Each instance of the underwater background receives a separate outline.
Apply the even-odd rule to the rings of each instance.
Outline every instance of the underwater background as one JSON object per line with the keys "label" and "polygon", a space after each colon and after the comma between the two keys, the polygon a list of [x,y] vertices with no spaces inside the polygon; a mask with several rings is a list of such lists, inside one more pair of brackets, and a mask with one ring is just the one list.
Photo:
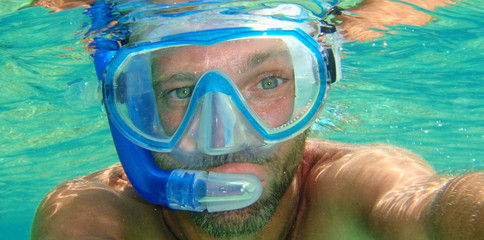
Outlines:
{"label": "underwater background", "polygon": [[[324,112],[313,128],[313,137],[338,141],[364,144],[377,142],[396,145],[410,150],[422,156],[441,174],[456,174],[483,169],[484,165],[484,56],[484,23],[482,2],[476,0],[458,2],[453,6],[439,8],[431,14],[436,17],[426,26],[400,25],[392,28],[381,39],[364,42],[346,42],[343,47],[343,80],[334,85]],[[89,27],[89,18],[83,14],[84,7],[50,14],[48,9],[37,7],[16,10],[29,2],[24,0],[1,0],[0,5],[0,200],[0,239],[28,239],[32,220],[39,203],[50,190],[63,181],[84,175],[118,162],[105,115],[99,101],[65,98],[66,94],[80,82],[95,86],[97,81],[89,53],[85,51],[84,35]]]}

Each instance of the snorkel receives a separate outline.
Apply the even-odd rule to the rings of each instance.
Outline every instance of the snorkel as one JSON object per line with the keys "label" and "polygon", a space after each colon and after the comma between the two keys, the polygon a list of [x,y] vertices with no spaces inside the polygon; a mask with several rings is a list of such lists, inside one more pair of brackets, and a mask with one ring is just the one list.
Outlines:
{"label": "snorkel", "polygon": [[[260,181],[256,176],[248,174],[228,174],[212,172],[198,171],[177,169],[169,171],[159,168],[156,164],[152,152],[135,144],[128,140],[124,134],[113,124],[112,117],[108,114],[109,123],[113,138],[120,160],[129,179],[136,191],[146,200],[155,204],[168,206],[173,209],[193,211],[201,212],[205,210],[212,212],[233,210],[246,207],[258,200],[262,192],[262,187]],[[104,50],[98,50],[94,56],[94,60],[98,76],[102,80],[103,70],[109,61],[116,51]]]}
{"label": "snorkel", "polygon": [[[234,174],[200,171],[179,169],[171,170],[163,170],[157,164],[150,149],[146,148],[139,142],[134,141],[129,137],[130,133],[119,127],[111,111],[107,108],[108,118],[113,138],[119,157],[127,176],[135,189],[144,199],[152,203],[169,207],[175,209],[201,212],[206,210],[210,212],[226,211],[244,208],[256,202],[262,194],[262,184],[256,176],[251,174]],[[123,24],[126,20],[120,20],[119,12],[125,5],[102,1],[98,1],[88,10],[94,22],[91,31],[100,31],[113,25],[121,26],[113,32],[109,33],[107,37],[96,37],[91,45],[96,50],[93,56],[98,78],[104,83],[107,69],[120,48],[120,43],[124,42],[131,36],[133,29],[129,29]],[[111,97],[107,87],[103,84],[104,89],[103,93],[105,101]],[[131,115],[140,110],[133,107],[127,110]],[[147,4],[142,1],[133,1],[130,6],[138,4]],[[142,108],[154,108],[153,104],[144,104]],[[182,13],[177,13],[172,16],[184,15]],[[156,116],[142,116],[146,118],[152,118]],[[147,8],[155,13],[156,9]],[[322,11],[322,16],[326,16],[326,12]],[[136,14],[130,17],[135,18]]]}
{"label": "snorkel", "polygon": [[[145,200],[155,204],[168,206],[173,209],[203,212],[205,210],[212,212],[233,210],[246,207],[252,204],[258,200],[262,192],[262,187],[260,181],[256,176],[248,174],[228,174],[212,172],[198,171],[177,169],[169,171],[159,168],[156,164],[152,152],[135,144],[128,140],[124,134],[113,124],[112,118],[108,112],[108,117],[112,135],[119,157],[127,176],[135,189]],[[94,60],[98,76],[101,80],[103,76],[103,70],[115,52],[111,50],[98,50],[94,56]]]}

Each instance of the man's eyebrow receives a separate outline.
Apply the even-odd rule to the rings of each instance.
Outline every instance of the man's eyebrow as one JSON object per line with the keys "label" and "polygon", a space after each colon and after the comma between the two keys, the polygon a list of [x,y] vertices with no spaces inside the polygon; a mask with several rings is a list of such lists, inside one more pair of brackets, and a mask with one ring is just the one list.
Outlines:
{"label": "man's eyebrow", "polygon": [[161,87],[162,85],[177,82],[196,82],[198,78],[194,73],[188,72],[179,72],[174,74],[168,75],[164,75],[158,76],[153,78],[153,84],[157,85],[157,87]]}
{"label": "man's eyebrow", "polygon": [[[250,69],[254,68],[263,63],[274,58],[281,56],[290,56],[288,49],[276,49],[274,50],[269,50],[255,53],[249,56],[246,61],[245,66],[241,66],[246,69]],[[169,75],[165,74],[160,74],[160,76],[154,77],[153,82],[155,84],[161,84],[173,82],[196,82],[200,76],[199,76],[192,72],[180,72],[173,74]]]}
{"label": "man's eyebrow", "polygon": [[250,68],[254,68],[259,65],[271,59],[281,55],[286,56],[290,56],[289,51],[286,49],[281,50],[279,49],[275,49],[277,50],[272,50],[261,52],[256,53],[249,56],[247,59],[246,67],[250,69]]}

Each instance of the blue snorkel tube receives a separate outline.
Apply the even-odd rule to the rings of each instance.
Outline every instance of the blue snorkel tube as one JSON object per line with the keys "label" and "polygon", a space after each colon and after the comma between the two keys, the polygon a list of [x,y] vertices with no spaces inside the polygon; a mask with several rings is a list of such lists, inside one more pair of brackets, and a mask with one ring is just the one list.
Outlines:
{"label": "blue snorkel tube", "polygon": [[[138,193],[146,200],[152,203],[169,207],[175,209],[201,212],[205,210],[212,212],[233,210],[247,207],[258,200],[262,192],[262,186],[259,179],[255,175],[249,174],[233,174],[177,169],[169,171],[161,169],[156,165],[152,152],[133,143],[116,127],[109,112],[108,116],[110,127],[117,152],[128,178]],[[93,56],[98,78],[103,79],[104,71],[110,60],[116,53],[117,43],[104,39],[95,39],[98,49]]]}
{"label": "blue snorkel tube", "polygon": [[[177,169],[169,171],[161,169],[156,164],[152,152],[137,145],[130,141],[123,132],[118,129],[114,123],[111,114],[107,112],[111,131],[120,161],[130,182],[138,193],[146,200],[154,204],[167,206],[174,209],[202,212],[206,210],[211,212],[235,210],[249,206],[258,200],[262,193],[262,186],[260,180],[253,174],[232,174]],[[91,45],[96,50],[93,56],[98,79],[103,82],[105,71],[111,60],[116,54],[119,49],[118,41],[101,37],[96,37]],[[111,15],[113,5],[102,0],[95,2],[87,12],[92,18],[92,26],[89,32],[105,28],[117,16]]]}

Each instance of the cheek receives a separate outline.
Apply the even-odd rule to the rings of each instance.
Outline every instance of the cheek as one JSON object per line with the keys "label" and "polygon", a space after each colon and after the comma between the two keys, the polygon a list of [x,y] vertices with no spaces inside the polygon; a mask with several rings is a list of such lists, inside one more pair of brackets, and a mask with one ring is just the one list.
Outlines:
{"label": "cheek", "polygon": [[292,116],[294,104],[294,96],[285,96],[274,100],[269,101],[265,103],[251,103],[251,106],[253,109],[264,122],[273,128],[283,125],[289,121]]}
{"label": "cheek", "polygon": [[160,110],[159,108],[158,112],[160,120],[160,122],[166,134],[171,135],[173,135],[175,131],[176,131],[182,120],[184,116],[184,112],[178,111],[174,111]]}

